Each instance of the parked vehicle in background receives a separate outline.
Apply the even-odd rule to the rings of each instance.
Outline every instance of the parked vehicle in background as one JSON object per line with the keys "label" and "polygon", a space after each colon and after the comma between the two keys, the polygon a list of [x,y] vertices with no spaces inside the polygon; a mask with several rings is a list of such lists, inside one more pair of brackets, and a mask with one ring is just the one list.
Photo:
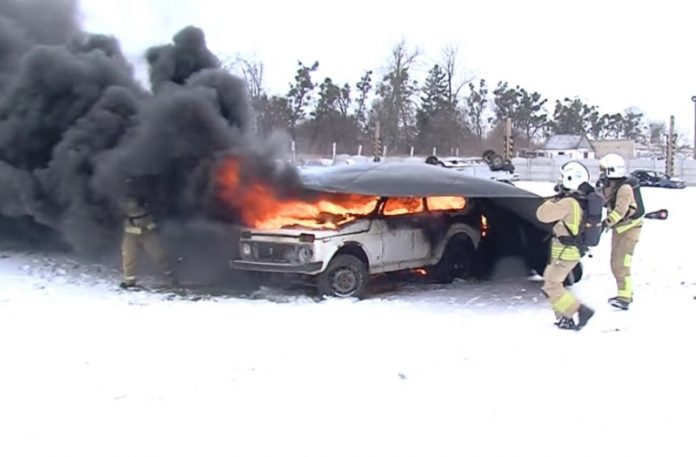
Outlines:
{"label": "parked vehicle in background", "polygon": [[482,158],[470,157],[465,158],[455,157],[444,157],[430,156],[424,160],[428,164],[442,166],[448,168],[481,178],[507,182],[519,180],[519,176],[515,171],[514,165],[510,161],[505,159],[491,150],[485,151]]}
{"label": "parked vehicle in background", "polygon": [[681,179],[670,177],[660,172],[649,170],[634,170],[630,175],[639,180],[641,186],[648,187],[670,188],[677,189],[682,189],[686,187],[686,183]]}

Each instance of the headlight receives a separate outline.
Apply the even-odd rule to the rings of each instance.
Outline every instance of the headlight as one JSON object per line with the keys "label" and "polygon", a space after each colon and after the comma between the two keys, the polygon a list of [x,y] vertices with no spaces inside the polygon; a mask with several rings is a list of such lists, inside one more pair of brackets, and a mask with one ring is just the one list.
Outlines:
{"label": "headlight", "polygon": [[250,244],[248,243],[242,243],[241,248],[242,255],[249,257],[252,255],[252,248]]}
{"label": "headlight", "polygon": [[309,261],[313,258],[314,253],[312,247],[310,246],[301,246],[298,252],[298,257],[300,261],[301,262],[305,263]]}

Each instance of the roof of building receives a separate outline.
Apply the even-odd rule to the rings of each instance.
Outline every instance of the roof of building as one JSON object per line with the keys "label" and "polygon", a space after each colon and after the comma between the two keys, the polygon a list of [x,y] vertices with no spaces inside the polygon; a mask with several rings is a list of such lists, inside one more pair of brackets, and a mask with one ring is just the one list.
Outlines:
{"label": "roof of building", "polygon": [[549,138],[543,148],[549,150],[563,150],[584,149],[593,150],[593,147],[586,135],[580,135],[558,134],[559,135],[554,135]]}

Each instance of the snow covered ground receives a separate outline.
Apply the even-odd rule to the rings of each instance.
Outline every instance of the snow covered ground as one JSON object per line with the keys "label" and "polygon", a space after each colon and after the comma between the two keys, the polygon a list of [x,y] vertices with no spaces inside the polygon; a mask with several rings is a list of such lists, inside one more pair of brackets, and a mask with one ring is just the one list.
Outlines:
{"label": "snow covered ground", "polygon": [[[696,342],[696,293],[693,244],[695,187],[684,190],[643,189],[647,209],[669,208],[670,221],[647,221],[635,257],[636,300],[628,313],[606,306],[606,298],[616,292],[608,262],[609,236],[585,263],[585,279],[574,288],[578,296],[598,312],[581,333],[561,331],[552,326],[553,315],[539,290],[540,278],[510,280],[499,283],[460,281],[448,286],[409,284],[362,301],[332,299],[321,301],[293,292],[266,290],[255,299],[223,295],[181,295],[116,291],[117,271],[79,264],[64,256],[0,252],[0,456],[140,457],[207,456],[363,456],[575,456],[696,455],[696,445],[690,435],[696,422],[696,376],[693,365]],[[550,183],[521,183],[523,187],[548,193]]]}

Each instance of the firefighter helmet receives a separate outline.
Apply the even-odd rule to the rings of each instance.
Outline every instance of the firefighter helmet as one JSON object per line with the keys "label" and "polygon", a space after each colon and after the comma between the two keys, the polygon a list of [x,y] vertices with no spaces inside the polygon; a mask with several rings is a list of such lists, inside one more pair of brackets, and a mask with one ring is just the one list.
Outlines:
{"label": "firefighter helmet", "polygon": [[624,178],[626,175],[626,166],[624,158],[618,154],[612,153],[603,157],[600,161],[600,172],[601,176],[611,179],[620,178]]}
{"label": "firefighter helmet", "polygon": [[577,190],[584,183],[588,183],[590,178],[589,171],[582,163],[575,161],[571,161],[563,165],[561,169],[561,185],[564,189],[571,190]]}

